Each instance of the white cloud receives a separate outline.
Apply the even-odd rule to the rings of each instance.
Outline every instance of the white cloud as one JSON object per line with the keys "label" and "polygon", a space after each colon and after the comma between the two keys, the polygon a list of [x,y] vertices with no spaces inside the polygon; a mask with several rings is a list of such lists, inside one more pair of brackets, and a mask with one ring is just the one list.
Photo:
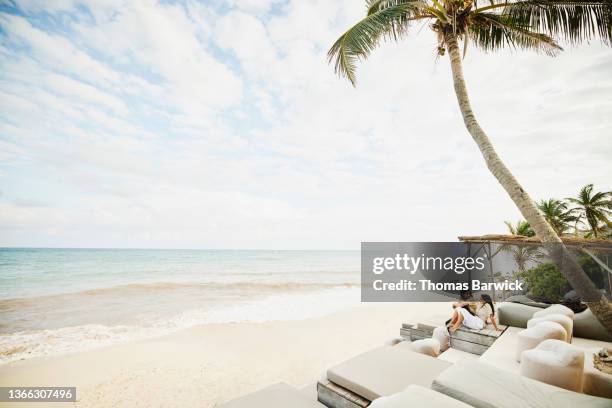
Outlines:
{"label": "white cloud", "polygon": [[110,84],[120,79],[120,75],[109,68],[104,64],[99,62],[77,48],[67,39],[58,35],[50,34],[35,28],[24,18],[13,15],[4,14],[1,21],[4,28],[10,36],[9,38],[20,45],[24,45],[30,48],[32,58],[41,61],[50,68],[71,72],[90,82],[100,84]]}
{"label": "white cloud", "polygon": [[[461,124],[446,58],[435,63],[434,39],[426,27],[400,44],[385,45],[360,66],[358,89],[336,77],[326,59],[327,48],[364,10],[352,1],[226,1],[226,8],[186,0],[183,4],[142,0],[131,2],[56,1],[46,11],[63,16],[61,28],[45,26],[35,18],[41,10],[35,2],[20,2],[26,18],[4,13],[0,83],[0,191],[0,245],[227,247],[356,248],[361,240],[453,240],[457,235],[502,232],[504,219],[518,219],[518,212],[484,166],[478,150]],[[477,114],[507,163],[534,198],[566,197],[588,182],[609,190],[612,118],[611,82],[607,70],[612,60],[608,51],[596,45],[568,51],[556,59],[521,53],[484,54],[472,49],[464,62],[467,81]],[[44,201],[48,206],[24,205]]]}
{"label": "white cloud", "polygon": [[191,20],[181,5],[161,5],[155,1],[142,1],[133,2],[92,26],[84,24],[74,26],[89,46],[110,57],[120,65],[132,64],[161,78],[171,100],[186,112],[198,114],[210,109],[231,107],[240,101],[242,89],[241,79],[223,63],[218,61],[205,46],[199,38],[206,33],[206,25],[211,22]]}
{"label": "white cloud", "polygon": [[268,12],[274,4],[282,3],[282,0],[225,0],[226,3],[231,6],[248,12],[259,13]]}

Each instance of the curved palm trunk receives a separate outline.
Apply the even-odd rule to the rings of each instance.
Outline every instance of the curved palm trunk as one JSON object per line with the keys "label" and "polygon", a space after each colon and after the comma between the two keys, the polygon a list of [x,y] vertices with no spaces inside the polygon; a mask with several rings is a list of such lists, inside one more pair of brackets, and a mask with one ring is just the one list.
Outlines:
{"label": "curved palm trunk", "polygon": [[476,119],[469,100],[464,78],[460,51],[456,37],[451,34],[446,36],[445,40],[449,53],[456,95],[466,128],[478,146],[489,169],[508,194],[537,235],[544,244],[551,244],[553,258],[568,281],[586,303],[598,320],[612,333],[612,309],[607,299],[597,289],[577,262],[576,258],[569,252],[555,232],[546,221],[533,201],[499,157],[487,135],[482,129]]}

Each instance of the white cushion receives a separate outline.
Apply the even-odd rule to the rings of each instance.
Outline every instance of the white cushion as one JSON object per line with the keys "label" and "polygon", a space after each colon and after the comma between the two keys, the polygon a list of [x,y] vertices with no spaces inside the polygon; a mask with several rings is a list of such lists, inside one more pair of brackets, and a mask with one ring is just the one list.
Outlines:
{"label": "white cushion", "polygon": [[396,408],[417,407],[440,408],[470,408],[470,406],[460,401],[425,387],[415,385],[411,385],[403,391],[387,397],[382,397],[373,401],[369,408]]}
{"label": "white cushion", "polygon": [[429,387],[434,378],[451,365],[451,363],[411,351],[411,342],[402,342],[394,346],[385,346],[374,349],[359,355],[331,368],[327,372],[328,380],[355,393],[360,396],[372,401],[383,396],[388,396],[402,391],[411,384],[415,384]]}
{"label": "white cushion", "polygon": [[414,341],[411,344],[412,350],[418,353],[425,354],[433,357],[437,357],[440,353],[440,342],[436,339],[431,338],[427,339],[422,339]]}
{"label": "white cushion", "polygon": [[457,399],[477,408],[527,408],[531,407],[544,408],[610,408],[611,401],[606,399],[566,390],[507,371],[476,360],[469,360],[456,363],[436,377],[431,388]]}
{"label": "white cushion", "polygon": [[574,312],[567,307],[559,304],[554,304],[547,308],[536,312],[533,314],[532,318],[537,318],[542,317],[546,315],[553,314],[562,314],[574,320]]}
{"label": "white cushion", "polygon": [[550,321],[544,321],[532,327],[521,331],[517,334],[517,339],[516,360],[521,362],[521,355],[524,351],[535,348],[544,340],[553,339],[565,341],[566,337],[566,331],[560,324]]}
{"label": "white cushion", "polygon": [[529,378],[562,388],[578,392],[582,392],[582,387],[584,367],[584,350],[560,340],[545,340],[534,349],[523,351],[521,358],[520,374]]}
{"label": "white cushion", "polygon": [[395,338],[391,338],[385,341],[384,344],[386,346],[394,346],[398,344],[403,341],[404,341],[404,339],[400,337],[393,337]]}
{"label": "white cushion", "polygon": [[440,344],[440,351],[443,352],[450,348],[450,336],[446,327],[447,326],[438,326],[440,327],[436,327],[433,331],[432,338],[437,340]]}
{"label": "white cushion", "polygon": [[457,348],[450,348],[438,355],[438,359],[449,362],[454,363],[461,361],[468,360],[477,359],[481,356],[472,353],[456,349]]}
{"label": "white cushion", "polygon": [[324,408],[324,406],[308,397],[294,388],[284,383],[277,383],[266,388],[236,399],[221,405],[220,408],[284,408],[288,407],[297,408]]}
{"label": "white cushion", "polygon": [[573,327],[573,320],[565,315],[561,314],[549,314],[538,317],[535,317],[529,320],[527,324],[527,328],[530,328],[542,322],[547,321],[552,321],[557,323],[561,325],[565,329],[566,333],[566,337],[565,341],[571,342]]}

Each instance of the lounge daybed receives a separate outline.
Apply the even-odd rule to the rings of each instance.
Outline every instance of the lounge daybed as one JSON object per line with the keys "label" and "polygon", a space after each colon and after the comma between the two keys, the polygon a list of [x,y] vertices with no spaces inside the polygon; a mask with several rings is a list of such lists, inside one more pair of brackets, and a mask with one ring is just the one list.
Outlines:
{"label": "lounge daybed", "polygon": [[547,408],[572,408],[581,407],[604,408],[612,408],[612,400],[569,391],[500,369],[479,361],[474,360],[458,362],[443,372],[433,380],[432,389],[464,402],[476,408],[526,408],[530,407]]}
{"label": "lounge daybed", "polygon": [[313,408],[324,408],[324,406],[296,389],[284,383],[278,383],[266,388],[236,399],[221,405],[220,408]]}
{"label": "lounge daybed", "polygon": [[370,408],[409,408],[413,407],[442,408],[470,408],[470,406],[458,400],[428,388],[417,385],[410,385],[403,391],[394,395],[377,399],[370,406]]}
{"label": "lounge daybed", "polygon": [[434,378],[453,364],[430,356],[417,353],[413,351],[409,342],[403,342],[393,346],[384,346],[369,351],[331,368],[327,372],[327,380],[336,386],[341,388],[340,392],[334,387],[325,382],[319,382],[318,389],[319,400],[329,407],[352,407],[367,406],[361,401],[356,402],[352,401],[352,394],[358,396],[367,403],[383,396],[389,396],[402,391],[411,385],[419,385],[429,388]]}
{"label": "lounge daybed", "polygon": [[[421,353],[437,354],[438,347],[428,347],[428,341],[435,343],[438,339],[420,340],[435,329],[432,325],[402,326],[402,338],[415,335],[414,343],[395,338],[384,346],[368,351],[331,368],[326,372],[326,378],[318,382],[316,388],[318,401],[285,384],[278,384],[222,405],[221,408],[321,408],[325,406],[332,408],[401,408],[415,407],[462,408],[469,406],[480,408],[572,408],[577,407],[612,408],[612,378],[592,367],[592,352],[610,345],[603,341],[587,339],[577,336],[576,330],[582,330],[593,338],[606,337],[607,333],[592,316],[584,312],[575,315],[559,306],[549,310],[507,302],[499,308],[500,324],[509,325],[502,333],[463,333],[459,339],[482,346],[482,350],[470,348],[470,353],[454,347],[442,352],[437,358]],[[574,317],[572,346],[560,339],[547,341],[571,350],[574,356],[581,360],[575,349],[584,351],[584,388],[578,386],[565,389],[550,384],[560,385],[551,380],[555,371],[577,368],[576,372],[582,376],[581,366],[566,364],[565,357],[557,353],[560,360],[551,365],[548,357],[536,355],[547,347],[533,344],[536,350],[527,354],[529,366],[521,367],[516,355],[522,329],[538,310],[538,316],[565,313]],[[550,321],[532,321],[530,327],[549,324],[557,325],[565,340],[568,333],[559,323]],[[552,365],[548,373],[546,366]],[[585,393],[575,392],[571,388]]]}
{"label": "lounge daybed", "polygon": [[[582,338],[612,342],[612,337],[593,315],[589,309],[583,311],[574,315],[573,328],[573,335]],[[543,308],[518,303],[504,302],[498,308],[498,313],[499,323],[505,325],[524,328],[527,327],[527,322],[532,318],[535,313],[543,310]]]}
{"label": "lounge daybed", "polygon": [[[570,391],[537,381],[474,359],[461,358],[454,364],[412,351],[407,341],[391,347],[387,346],[375,349],[360,355],[328,370],[328,384],[318,383],[318,398],[325,406],[333,408],[360,408],[370,406],[374,408],[401,408],[415,406],[436,406],[438,394],[424,393],[419,387],[429,388],[470,406],[486,408],[525,408],[529,407],[548,408],[573,408],[577,407],[612,408],[612,400]],[[443,398],[440,407],[465,406]],[[427,404],[412,402],[421,398],[428,400]],[[416,390],[417,395],[410,396],[410,390]],[[442,365],[435,363],[447,363]]]}

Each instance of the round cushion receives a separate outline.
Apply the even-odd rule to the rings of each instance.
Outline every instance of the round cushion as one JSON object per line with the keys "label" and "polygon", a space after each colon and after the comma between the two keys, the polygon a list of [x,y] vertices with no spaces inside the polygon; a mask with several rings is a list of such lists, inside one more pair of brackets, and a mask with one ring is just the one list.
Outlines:
{"label": "round cushion", "polygon": [[557,323],[561,325],[565,329],[566,333],[566,337],[565,341],[570,342],[572,338],[573,324],[573,320],[565,315],[561,314],[548,314],[543,316],[530,319],[527,324],[527,328],[530,328],[536,325],[545,321],[552,321]]}
{"label": "round cushion", "polygon": [[403,341],[404,341],[404,339],[400,337],[395,337],[389,339],[384,342],[384,345],[389,346],[394,346],[398,344]]}
{"label": "round cushion", "polygon": [[560,340],[549,339],[540,343],[536,348],[524,351],[521,358],[520,373],[529,378],[562,388],[578,392],[582,392],[584,365],[584,350]]}
{"label": "round cushion", "polygon": [[532,349],[536,347],[545,340],[552,339],[559,340],[565,342],[566,336],[566,330],[558,323],[550,321],[544,321],[532,327],[521,331],[517,335],[517,339],[516,360],[520,362],[521,360],[521,355],[524,351]]}
{"label": "round cushion", "polygon": [[437,340],[440,344],[440,352],[443,352],[450,348],[450,336],[448,332],[448,329],[444,326],[438,326],[440,327],[436,327],[433,331],[432,338]]}
{"label": "round cushion", "polygon": [[432,338],[428,339],[422,339],[411,342],[411,346],[412,350],[419,353],[428,355],[433,357],[437,357],[440,353],[440,342],[435,339]]}
{"label": "round cushion", "polygon": [[547,308],[539,311],[535,312],[532,317],[537,318],[552,314],[561,314],[566,316],[573,320],[574,318],[574,312],[566,306],[558,304],[554,304]]}

